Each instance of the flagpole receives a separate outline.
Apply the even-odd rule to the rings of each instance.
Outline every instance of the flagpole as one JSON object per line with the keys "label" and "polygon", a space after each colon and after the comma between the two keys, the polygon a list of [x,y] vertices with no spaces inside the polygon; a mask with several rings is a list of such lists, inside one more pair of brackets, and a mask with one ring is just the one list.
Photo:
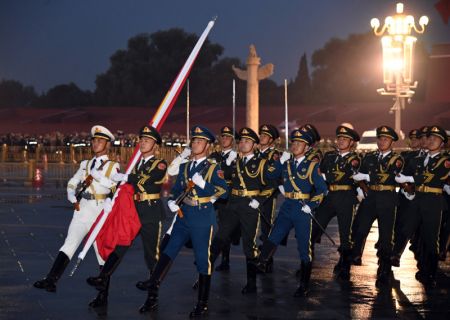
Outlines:
{"label": "flagpole", "polygon": [[[189,74],[202,46],[206,40],[207,36],[214,25],[217,17],[214,17],[209,23],[198,40],[192,51],[163,100],[149,124],[154,127],[159,131],[171,110]],[[70,275],[72,276],[85,257],[88,251],[92,245],[104,224],[109,213],[102,211],[100,219],[97,222],[86,241],[82,251],[79,253],[77,262]],[[138,144],[135,149],[132,157],[128,164],[125,174],[129,174],[136,164],[141,156]],[[114,206],[115,199],[120,191],[120,185],[112,199],[112,206]]]}
{"label": "flagpole", "polygon": [[232,86],[232,99],[233,117],[232,121],[233,131],[233,143],[235,146],[236,142],[235,140],[236,134],[236,103],[235,84],[235,79],[233,79]]}
{"label": "flagpole", "polygon": [[289,136],[288,130],[289,132],[288,123],[288,107],[287,88],[287,79],[284,80],[284,84],[285,106],[285,144],[286,152],[288,149],[288,134]]}
{"label": "flagpole", "polygon": [[190,125],[189,121],[190,117],[190,95],[189,78],[187,81],[187,88],[186,105],[187,109],[186,118],[186,144],[189,145],[190,139],[190,129],[189,131]]}

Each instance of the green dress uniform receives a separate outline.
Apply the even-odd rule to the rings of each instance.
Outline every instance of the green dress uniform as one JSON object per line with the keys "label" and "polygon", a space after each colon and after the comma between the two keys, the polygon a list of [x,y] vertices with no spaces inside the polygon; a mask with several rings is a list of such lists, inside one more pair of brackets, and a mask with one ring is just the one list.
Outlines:
{"label": "green dress uniform", "polygon": [[[275,217],[276,201],[278,194],[278,189],[279,181],[275,180],[268,180],[266,186],[261,193],[261,196],[267,197],[266,198],[261,208],[261,214],[263,214],[266,220],[271,222],[272,224]],[[275,161],[279,160],[280,152],[274,147],[269,147],[264,150],[259,150],[256,156],[263,158],[268,162],[270,166],[275,166]],[[259,132],[260,136],[263,133],[269,135],[274,140],[279,138],[279,133],[276,127],[272,125],[261,125]],[[267,239],[271,229],[271,226],[266,223],[261,223],[261,229],[260,240],[264,241]]]}
{"label": "green dress uniform", "polygon": [[[380,151],[367,153],[362,160],[360,169],[360,173],[366,174],[370,176],[368,196],[362,202],[360,211],[356,217],[358,227],[355,233],[354,239],[353,256],[358,257],[362,256],[362,252],[365,240],[371,228],[374,221],[378,220],[379,242],[377,255],[379,259],[379,265],[377,273],[377,285],[384,284],[390,280],[391,266],[390,256],[391,258],[393,231],[398,201],[398,196],[396,192],[396,188],[397,184],[395,178],[403,169],[404,161],[402,157],[393,151],[389,151],[383,155]],[[394,141],[398,140],[398,136],[392,128],[385,126],[377,128],[377,137],[384,136],[391,137]]]}
{"label": "green dress uniform", "polygon": [[[220,198],[213,204],[218,214],[218,225],[220,229],[222,223],[226,218],[226,207],[228,202],[228,198],[226,199]],[[230,268],[229,264],[230,260],[230,243],[223,246],[221,254],[222,254],[222,260],[220,264],[215,269],[215,271],[226,271]],[[226,167],[226,162],[229,156],[232,149],[227,149],[229,150],[216,151],[210,154],[209,158],[215,160],[220,166],[222,168]],[[233,131],[231,126],[225,126],[221,128],[221,136],[228,136],[234,139],[235,135]],[[234,245],[239,245],[240,239],[240,229],[236,228],[231,238]],[[229,173],[229,171],[224,173],[224,177],[226,181],[228,187],[230,190],[231,182],[231,174],[226,175],[225,173]]]}
{"label": "green dress uniform", "polygon": [[[423,253],[417,256],[419,270],[416,274],[416,279],[425,283],[434,285],[438,263],[439,247],[439,235],[441,224],[442,215],[445,205],[445,200],[443,196],[443,190],[444,184],[448,182],[450,170],[450,158],[443,152],[428,155],[419,162],[414,173],[415,196],[411,203],[411,215],[401,230],[401,236],[402,243],[399,242],[398,246],[406,246],[407,241],[419,226],[423,243]],[[439,137],[446,143],[448,139],[443,129],[437,126],[432,126],[427,135],[435,135]]]}
{"label": "green dress uniform", "polygon": [[[261,215],[259,208],[255,209],[249,205],[252,200],[258,201],[261,206],[267,198],[260,195],[267,185],[267,181],[276,176],[276,168],[270,166],[268,162],[264,159],[254,155],[249,159],[239,158],[232,162],[231,165],[224,168],[225,176],[231,173],[231,190],[226,211],[225,219],[220,226],[218,232],[214,238],[211,247],[211,260],[213,263],[221,251],[223,246],[229,244],[231,240],[231,236],[236,228],[240,226],[242,237],[243,249],[247,262],[247,285],[243,288],[242,293],[247,293],[256,292],[256,267],[250,262],[257,258],[259,253],[256,244],[256,239],[258,228],[260,223]],[[256,143],[260,142],[257,135],[251,128],[242,128],[239,132],[239,137],[251,139]]]}
{"label": "green dress uniform", "polygon": [[[329,191],[321,205],[316,210],[315,217],[322,227],[326,228],[331,219],[337,215],[340,241],[339,253],[340,251],[340,259],[335,268],[335,273],[339,276],[345,279],[349,278],[352,245],[351,236],[351,230],[355,212],[357,201],[354,181],[351,176],[359,170],[360,164],[360,158],[357,153],[351,151],[344,154],[334,151],[330,151],[325,154],[320,166],[320,171],[325,175]],[[359,141],[359,136],[357,132],[350,128],[343,126],[339,126],[336,131],[336,137],[342,136],[347,137],[355,141]],[[322,233],[317,224],[313,224],[312,238],[313,245]]]}

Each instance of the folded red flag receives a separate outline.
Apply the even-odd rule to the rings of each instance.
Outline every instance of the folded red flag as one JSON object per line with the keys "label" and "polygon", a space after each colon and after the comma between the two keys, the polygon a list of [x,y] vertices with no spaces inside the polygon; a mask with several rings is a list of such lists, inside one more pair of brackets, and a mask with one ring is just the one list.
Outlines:
{"label": "folded red flag", "polygon": [[[106,261],[110,253],[114,250],[117,245],[126,246],[130,245],[137,235],[141,227],[141,225],[135,206],[133,198],[134,190],[130,184],[125,184],[120,187],[117,198],[114,202],[114,205],[96,239],[96,243],[100,256]],[[92,231],[101,216],[100,214],[91,229]]]}

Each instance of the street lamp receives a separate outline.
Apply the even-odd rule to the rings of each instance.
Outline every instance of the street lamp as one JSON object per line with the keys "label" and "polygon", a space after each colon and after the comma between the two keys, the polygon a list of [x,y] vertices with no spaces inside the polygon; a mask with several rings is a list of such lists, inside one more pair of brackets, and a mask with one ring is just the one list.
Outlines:
{"label": "street lamp", "polygon": [[395,111],[395,131],[402,136],[401,129],[401,110],[405,108],[405,101],[411,102],[411,99],[415,92],[411,89],[417,88],[418,82],[413,80],[413,68],[414,46],[417,38],[411,35],[412,30],[419,34],[424,33],[425,27],[429,21],[427,16],[420,17],[419,22],[419,27],[416,27],[413,15],[405,15],[403,11],[404,8],[403,3],[397,3],[396,8],[396,15],[386,17],[383,25],[380,29],[380,22],[377,18],[373,18],[370,23],[376,36],[382,36],[381,41],[383,53],[383,81],[386,87],[377,90],[378,94],[392,96],[395,102],[390,111],[391,113]]}

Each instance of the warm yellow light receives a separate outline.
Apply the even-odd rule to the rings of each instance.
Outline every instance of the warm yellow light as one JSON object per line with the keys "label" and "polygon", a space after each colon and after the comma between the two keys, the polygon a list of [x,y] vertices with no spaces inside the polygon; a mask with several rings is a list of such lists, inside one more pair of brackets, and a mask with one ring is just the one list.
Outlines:
{"label": "warm yellow light", "polygon": [[404,9],[404,7],[403,3],[397,3],[396,8],[397,15],[398,14],[402,14]]}
{"label": "warm yellow light", "polygon": [[376,28],[375,29],[379,27],[380,26],[380,22],[379,19],[375,18],[373,18],[370,23],[372,28]]}
{"label": "warm yellow light", "polygon": [[429,22],[429,18],[426,16],[422,16],[419,20],[419,24],[422,26],[424,26],[428,25]]}

